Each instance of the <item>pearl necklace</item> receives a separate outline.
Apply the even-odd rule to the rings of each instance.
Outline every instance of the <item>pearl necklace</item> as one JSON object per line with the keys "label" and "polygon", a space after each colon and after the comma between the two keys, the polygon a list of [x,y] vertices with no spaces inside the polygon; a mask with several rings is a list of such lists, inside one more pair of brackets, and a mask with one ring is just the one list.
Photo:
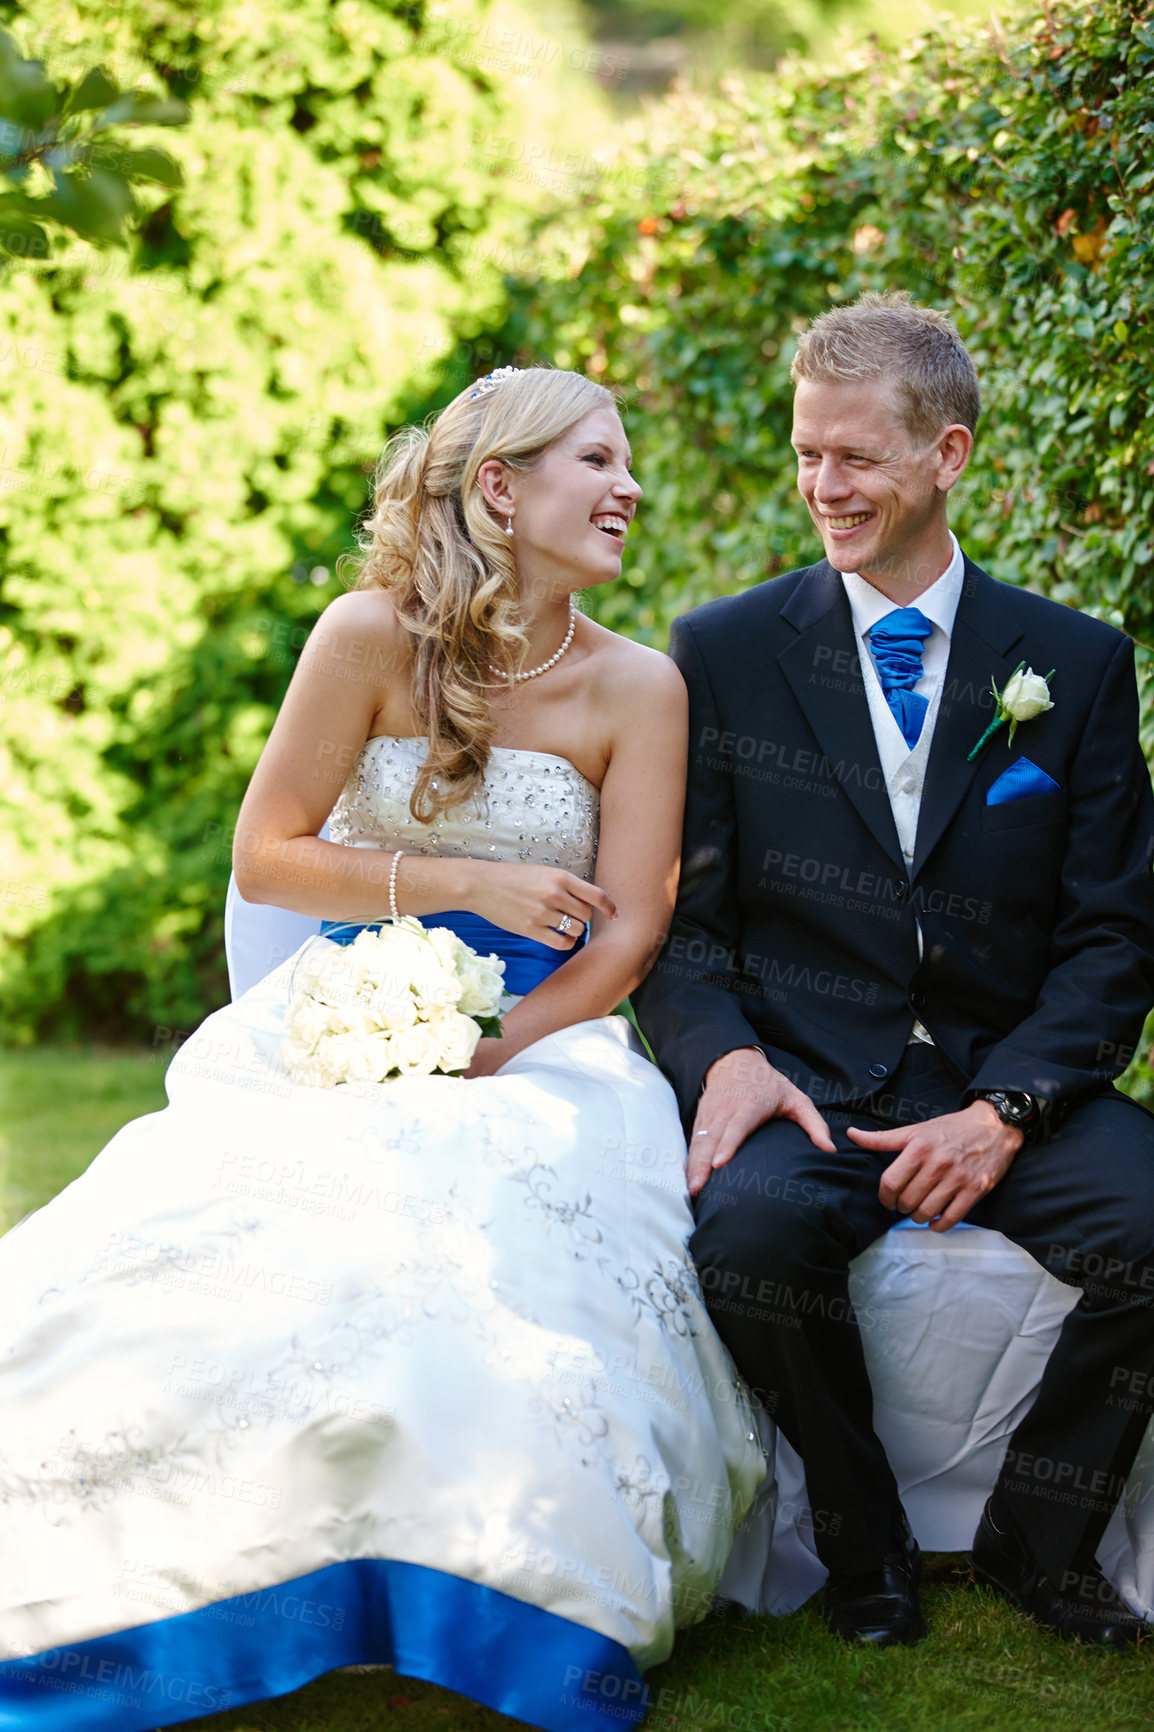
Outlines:
{"label": "pearl necklace", "polygon": [[[571,645],[575,632],[578,614],[575,606],[571,599],[569,608],[570,620],[567,632],[559,648],[554,655],[534,669],[514,673],[508,676],[510,683],[520,683],[537,677],[547,671],[561,659]],[[503,677],[503,671],[490,663],[489,672],[496,677]]]}

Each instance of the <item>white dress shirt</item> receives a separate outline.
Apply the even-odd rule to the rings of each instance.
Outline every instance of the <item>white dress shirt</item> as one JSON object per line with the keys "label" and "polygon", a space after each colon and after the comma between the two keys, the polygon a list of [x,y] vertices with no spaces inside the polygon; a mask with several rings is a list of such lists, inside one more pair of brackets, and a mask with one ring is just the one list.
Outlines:
{"label": "white dress shirt", "polygon": [[[857,573],[841,574],[849,603],[871,719],[895,824],[907,868],[912,867],[924,780],[943,688],[951,638],[964,578],[964,562],[959,543],[950,531],[951,559],[940,577],[912,603],[931,622],[932,630],[923,647],[923,673],[913,690],[927,699],[928,707],[917,744],[911,751],[885,697],[869,645],[869,630],[898,606]],[[920,1023],[915,1023],[912,1039],[931,1040]],[[920,955],[922,938],[919,924],[918,937]]]}

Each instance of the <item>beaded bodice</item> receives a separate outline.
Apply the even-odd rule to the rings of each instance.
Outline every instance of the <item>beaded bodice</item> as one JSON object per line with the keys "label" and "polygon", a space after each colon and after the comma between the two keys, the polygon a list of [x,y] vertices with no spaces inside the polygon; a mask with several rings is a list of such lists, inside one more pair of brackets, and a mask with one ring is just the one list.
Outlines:
{"label": "beaded bodice", "polygon": [[481,795],[424,824],[413,818],[408,801],[427,750],[426,738],[381,735],[365,742],[329,819],[330,840],[343,845],[389,849],[400,846],[407,852],[559,866],[587,880],[592,879],[598,842],[599,792],[566,758],[518,748],[492,747]]}

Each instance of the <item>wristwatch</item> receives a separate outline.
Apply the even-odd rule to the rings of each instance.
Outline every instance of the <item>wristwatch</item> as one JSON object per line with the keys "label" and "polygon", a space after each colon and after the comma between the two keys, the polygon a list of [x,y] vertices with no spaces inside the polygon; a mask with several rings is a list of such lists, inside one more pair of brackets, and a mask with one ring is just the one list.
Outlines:
{"label": "wristwatch", "polygon": [[1025,1092],[994,1090],[979,1090],[974,1092],[974,1099],[987,1101],[994,1109],[1001,1121],[1022,1131],[1027,1142],[1040,1127],[1042,1120],[1042,1104],[1037,1097]]}

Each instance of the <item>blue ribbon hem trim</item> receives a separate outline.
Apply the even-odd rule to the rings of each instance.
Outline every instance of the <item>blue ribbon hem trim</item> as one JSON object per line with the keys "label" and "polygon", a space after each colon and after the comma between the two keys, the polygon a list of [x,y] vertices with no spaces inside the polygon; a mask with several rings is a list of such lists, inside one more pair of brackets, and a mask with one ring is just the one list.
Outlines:
{"label": "blue ribbon hem trim", "polygon": [[605,1636],[496,1590],[419,1564],[365,1558],[334,1564],[292,1580],[172,1617],[0,1664],[0,1728],[5,1732],[144,1732],[292,1692],[330,1670],[351,1665],[392,1664],[398,1673],[441,1685],[547,1732],[601,1732],[637,1725],[648,1709],[647,1690],[626,1648]]}

